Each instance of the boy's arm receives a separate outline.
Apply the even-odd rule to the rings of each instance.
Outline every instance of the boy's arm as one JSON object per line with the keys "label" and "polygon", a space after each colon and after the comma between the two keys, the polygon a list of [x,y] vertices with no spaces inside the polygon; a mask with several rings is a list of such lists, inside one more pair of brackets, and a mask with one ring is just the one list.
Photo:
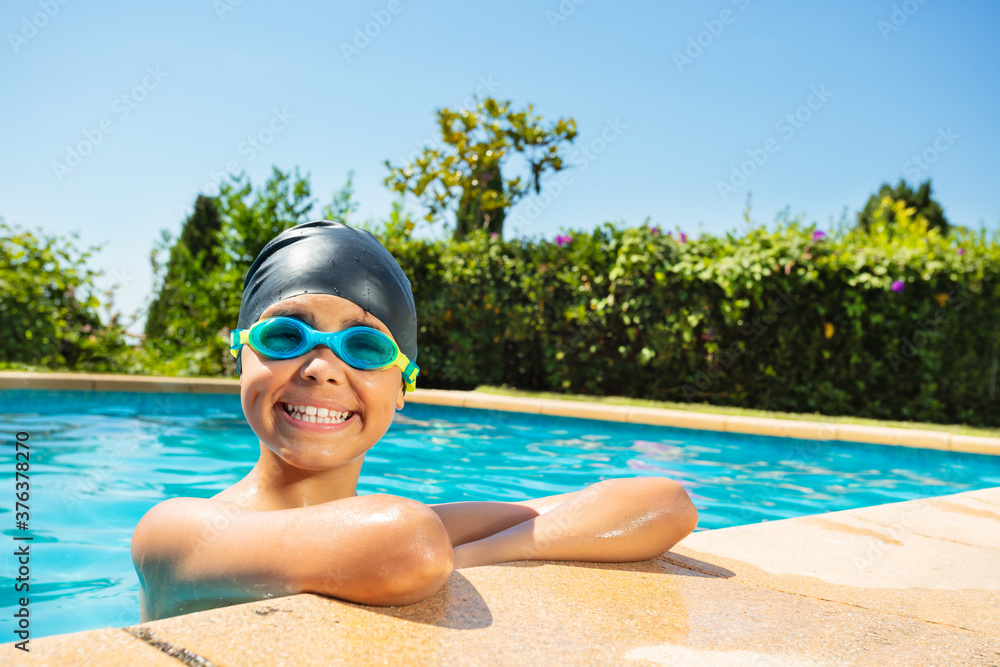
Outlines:
{"label": "boy's arm", "polygon": [[[646,560],[662,554],[693,531],[697,524],[697,511],[684,489],[677,482],[663,478],[633,478],[605,480],[577,492],[513,504],[536,513],[525,520],[482,538],[460,544],[454,549],[455,569],[518,560],[562,560],[604,562],[624,562]],[[486,516],[498,522],[497,515],[514,516],[506,511],[502,513],[490,512]],[[475,516],[466,516],[465,524],[476,525]]]}
{"label": "boy's arm", "polygon": [[516,502],[481,501],[466,501],[428,505],[438,516],[449,534],[453,547],[485,538],[536,517],[554,508],[573,497],[578,491]]}
{"label": "boy's arm", "polygon": [[451,573],[453,555],[447,533],[435,514],[416,501],[385,495],[366,495],[295,509],[259,512],[224,501],[178,497],[159,504],[145,515],[135,530],[132,541],[132,558],[142,586],[143,621],[232,603],[306,592],[313,592],[371,605],[401,605],[419,601],[438,591]]}

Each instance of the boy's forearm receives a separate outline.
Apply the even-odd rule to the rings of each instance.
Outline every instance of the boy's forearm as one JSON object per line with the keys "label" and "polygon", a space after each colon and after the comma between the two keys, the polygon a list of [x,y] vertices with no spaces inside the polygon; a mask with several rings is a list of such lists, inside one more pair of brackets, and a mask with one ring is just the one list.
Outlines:
{"label": "boy's forearm", "polygon": [[455,569],[518,560],[567,560],[601,562],[629,562],[653,558],[668,550],[692,531],[697,524],[697,513],[683,489],[674,482],[659,478],[607,480],[580,491],[570,500],[548,512],[486,538],[456,547],[454,553]]}
{"label": "boy's forearm", "polygon": [[538,512],[532,508],[514,504],[499,502],[461,502],[429,505],[446,527],[454,546],[461,545],[483,539],[519,524],[531,518],[538,516]]}

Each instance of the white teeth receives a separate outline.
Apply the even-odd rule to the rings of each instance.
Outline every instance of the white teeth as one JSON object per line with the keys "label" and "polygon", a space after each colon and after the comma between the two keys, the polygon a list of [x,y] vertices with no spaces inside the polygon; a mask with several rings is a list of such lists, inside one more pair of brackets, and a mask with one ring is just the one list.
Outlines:
{"label": "white teeth", "polygon": [[344,422],[354,414],[349,411],[340,412],[310,405],[301,405],[283,404],[287,413],[297,420],[313,423],[326,424],[335,424]]}

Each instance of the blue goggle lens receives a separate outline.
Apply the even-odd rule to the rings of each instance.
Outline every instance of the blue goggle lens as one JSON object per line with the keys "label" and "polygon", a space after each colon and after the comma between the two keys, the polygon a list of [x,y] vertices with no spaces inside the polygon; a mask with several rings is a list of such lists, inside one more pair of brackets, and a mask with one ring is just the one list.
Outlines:
{"label": "blue goggle lens", "polygon": [[343,352],[354,360],[352,363],[362,364],[367,362],[373,368],[392,363],[397,355],[397,351],[391,340],[376,332],[355,331],[357,332],[349,332],[342,342]]}
{"label": "blue goggle lens", "polygon": [[266,354],[273,354],[277,356],[297,356],[299,350],[305,343],[305,332],[300,328],[289,321],[276,319],[263,323],[257,336],[259,345],[264,348],[262,352]]}

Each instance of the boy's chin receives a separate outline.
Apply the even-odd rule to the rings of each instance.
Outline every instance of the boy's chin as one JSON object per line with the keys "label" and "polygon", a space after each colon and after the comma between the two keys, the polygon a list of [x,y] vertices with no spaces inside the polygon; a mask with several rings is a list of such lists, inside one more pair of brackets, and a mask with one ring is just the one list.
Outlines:
{"label": "boy's chin", "polygon": [[[343,456],[325,455],[313,452],[286,451],[278,453],[271,451],[285,466],[313,473],[322,473],[340,469],[350,464],[359,457],[347,458]],[[359,456],[363,457],[364,453]]]}

